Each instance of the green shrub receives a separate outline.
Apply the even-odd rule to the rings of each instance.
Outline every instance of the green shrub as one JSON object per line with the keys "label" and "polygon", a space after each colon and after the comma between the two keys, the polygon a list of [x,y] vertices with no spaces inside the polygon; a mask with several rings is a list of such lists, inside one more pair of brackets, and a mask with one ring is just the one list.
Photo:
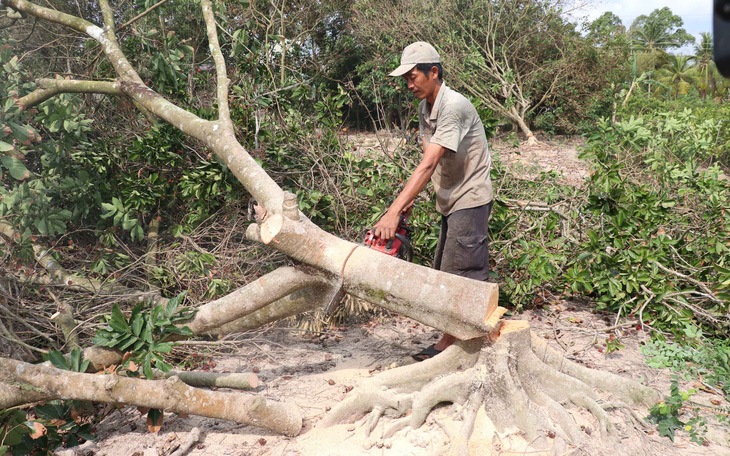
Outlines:
{"label": "green shrub", "polygon": [[667,131],[672,116],[655,125],[647,125],[642,118],[612,124],[604,119],[589,139],[583,156],[594,160],[594,169],[589,180],[589,197],[584,210],[593,217],[593,226],[587,230],[587,240],[580,245],[580,254],[565,272],[564,285],[574,292],[587,293],[596,300],[599,307],[621,313],[639,316],[643,321],[678,333],[687,325],[700,323],[712,326],[717,331],[723,331],[724,317],[729,305],[727,284],[730,277],[727,273],[730,246],[727,241],[730,230],[730,216],[724,208],[730,196],[730,186],[718,177],[717,167],[700,173],[694,159],[682,160],[678,158],[681,148],[690,141],[652,134],[659,124]]}

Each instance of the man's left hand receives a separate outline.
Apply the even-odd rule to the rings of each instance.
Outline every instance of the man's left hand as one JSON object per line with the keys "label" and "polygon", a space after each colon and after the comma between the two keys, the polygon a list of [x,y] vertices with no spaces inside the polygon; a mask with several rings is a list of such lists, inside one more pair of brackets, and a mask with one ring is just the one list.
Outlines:
{"label": "man's left hand", "polygon": [[400,214],[393,215],[389,211],[381,218],[379,222],[375,224],[374,228],[374,232],[375,236],[380,238],[384,240],[389,240],[394,238],[397,231],[400,220]]}

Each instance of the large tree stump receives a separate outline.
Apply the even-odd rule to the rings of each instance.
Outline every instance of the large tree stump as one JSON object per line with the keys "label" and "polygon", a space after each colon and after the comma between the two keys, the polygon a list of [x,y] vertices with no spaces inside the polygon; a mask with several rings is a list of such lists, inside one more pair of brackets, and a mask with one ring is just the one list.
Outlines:
{"label": "large tree stump", "polygon": [[[612,438],[614,427],[605,409],[623,407],[647,406],[659,400],[658,392],[631,380],[606,372],[589,369],[567,360],[540,339],[532,335],[528,323],[523,321],[504,321],[500,328],[488,337],[458,342],[439,355],[426,361],[386,371],[367,381],[331,410],[319,426],[327,426],[364,419],[364,432],[369,436],[385,413],[395,417],[378,438],[370,437],[366,446],[374,444],[379,438],[388,439],[406,427],[419,428],[437,404],[452,403],[460,410],[452,414],[463,418],[460,434],[451,436],[451,454],[466,455],[476,416],[482,409],[499,434],[516,428],[535,450],[562,453],[568,445],[598,449],[597,442],[589,440],[566,409],[570,404],[580,407],[592,413],[603,443]],[[597,389],[609,394],[615,399],[608,404],[599,398]],[[639,417],[632,411],[632,418]]]}

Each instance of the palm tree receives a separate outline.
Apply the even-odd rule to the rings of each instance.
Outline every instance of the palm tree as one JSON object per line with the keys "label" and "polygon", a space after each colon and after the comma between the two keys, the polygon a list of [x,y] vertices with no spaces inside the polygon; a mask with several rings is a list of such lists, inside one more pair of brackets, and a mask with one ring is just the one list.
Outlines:
{"label": "palm tree", "polygon": [[695,78],[693,74],[694,68],[690,63],[691,57],[688,56],[667,54],[667,64],[658,72],[662,76],[660,80],[670,86],[675,86],[675,97],[678,97],[680,93],[685,94]]}
{"label": "palm tree", "polygon": [[714,75],[716,71],[715,65],[713,59],[713,42],[712,35],[708,32],[703,32],[699,43],[695,45],[695,54],[692,58],[695,62],[701,80],[700,89],[700,96],[705,99],[708,90],[711,90],[714,99],[716,92],[716,87]]}
{"label": "palm tree", "polygon": [[647,21],[644,26],[634,31],[634,45],[635,49],[647,52],[653,52],[657,50],[665,50],[676,45],[674,37],[670,34],[668,29],[655,21]]}
{"label": "palm tree", "polygon": [[655,70],[663,64],[667,54],[666,49],[673,45],[673,39],[666,28],[661,27],[656,21],[648,21],[643,27],[632,30],[633,40],[632,50],[637,53],[635,54],[639,59],[638,64],[642,71],[650,72]]}

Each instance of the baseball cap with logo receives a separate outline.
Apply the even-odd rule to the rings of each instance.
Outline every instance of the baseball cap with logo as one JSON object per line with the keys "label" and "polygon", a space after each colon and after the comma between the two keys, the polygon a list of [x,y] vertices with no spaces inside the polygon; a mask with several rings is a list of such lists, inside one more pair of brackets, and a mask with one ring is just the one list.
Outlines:
{"label": "baseball cap with logo", "polygon": [[440,63],[440,56],[434,47],[428,43],[420,41],[411,44],[404,49],[401,57],[400,66],[388,76],[401,76],[405,74],[415,67],[417,64],[426,63]]}

